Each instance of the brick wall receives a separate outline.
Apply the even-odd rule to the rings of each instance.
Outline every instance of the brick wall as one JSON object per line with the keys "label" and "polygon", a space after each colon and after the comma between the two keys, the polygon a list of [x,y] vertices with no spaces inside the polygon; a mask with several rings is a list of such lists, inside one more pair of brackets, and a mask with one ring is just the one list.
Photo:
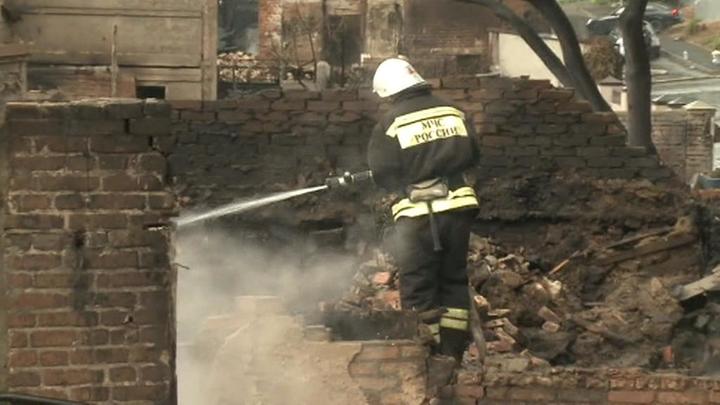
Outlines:
{"label": "brick wall", "polygon": [[174,274],[171,264],[170,233],[160,226],[174,212],[175,198],[166,188],[166,155],[170,129],[168,105],[141,101],[106,103],[98,101],[71,103],[13,103],[8,106],[6,128],[8,181],[5,188],[3,265],[6,297],[4,310],[7,332],[2,339],[7,352],[7,388],[11,391],[91,402],[174,403]]}
{"label": "brick wall", "polygon": [[444,397],[453,403],[493,405],[508,404],[611,404],[720,404],[720,379],[691,377],[673,374],[652,374],[630,369],[553,369],[543,373],[483,373],[464,370],[458,377],[457,384],[444,392]]}
{"label": "brick wall", "polygon": [[[178,138],[177,148],[170,158],[171,172],[182,186],[182,194],[196,203],[216,204],[257,192],[267,192],[279,183],[291,187],[319,183],[333,169],[352,170],[365,168],[365,150],[375,118],[386,108],[368,90],[332,91],[321,92],[292,91],[284,93],[273,91],[240,99],[205,103],[175,103],[174,131]],[[670,178],[672,171],[662,166],[642,148],[625,146],[625,131],[614,114],[593,113],[588,103],[573,100],[573,90],[553,89],[548,82],[523,79],[454,77],[434,82],[436,94],[458,104],[468,113],[478,129],[482,148],[478,176],[490,177],[533,169],[548,173],[560,170],[578,172],[600,178],[648,178],[653,180]]]}
{"label": "brick wall", "polygon": [[675,172],[681,179],[688,180],[696,173],[701,172],[707,173],[712,171],[713,157],[713,117],[715,113],[714,109],[708,110],[697,110],[657,111],[653,113],[653,141],[663,162]]}
{"label": "brick wall", "polygon": [[268,59],[272,57],[273,51],[277,46],[281,38],[282,24],[282,10],[283,0],[260,0],[258,10],[258,30],[259,34],[258,57],[261,59]]}

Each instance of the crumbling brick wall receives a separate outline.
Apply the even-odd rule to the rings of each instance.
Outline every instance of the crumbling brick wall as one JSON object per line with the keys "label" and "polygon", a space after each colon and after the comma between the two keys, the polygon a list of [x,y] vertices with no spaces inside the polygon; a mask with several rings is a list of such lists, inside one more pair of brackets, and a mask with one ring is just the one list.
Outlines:
{"label": "crumbling brick wall", "polygon": [[175,398],[174,357],[174,274],[171,264],[170,234],[162,225],[174,211],[175,197],[166,187],[166,157],[170,128],[168,104],[133,101],[112,103],[96,102],[62,103],[15,103],[9,105],[4,137],[7,141],[7,183],[5,188],[3,265],[6,298],[3,313],[7,332],[2,339],[7,361],[6,388],[11,391],[90,402],[173,403]]}
{"label": "crumbling brick wall", "polygon": [[[193,200],[193,204],[204,203],[215,205],[249,194],[271,190],[273,185],[283,184],[289,187],[317,184],[333,169],[352,170],[365,168],[365,150],[374,121],[386,106],[378,104],[378,99],[367,90],[331,91],[322,92],[290,91],[284,93],[273,91],[240,99],[205,103],[175,103],[174,129],[179,144],[170,159],[171,170],[182,188],[182,195]],[[589,103],[573,100],[573,90],[552,88],[548,81],[501,78],[451,77],[433,82],[437,95],[457,103],[468,113],[478,129],[482,153],[477,174],[486,178],[515,172],[568,170],[580,172],[596,178],[648,178],[653,180],[670,178],[673,174],[642,148],[625,146],[626,132],[613,113],[592,113]]]}
{"label": "crumbling brick wall", "polygon": [[653,141],[663,162],[675,172],[682,180],[689,180],[697,172],[709,173],[712,169],[713,161],[713,124],[714,109],[707,110],[696,110],[658,111],[653,113]]}
{"label": "crumbling brick wall", "polygon": [[720,383],[717,379],[692,377],[674,374],[652,374],[638,370],[602,369],[554,369],[550,372],[521,372],[486,373],[464,370],[458,377],[457,384],[443,393],[444,397],[461,404],[501,404],[505,405],[524,404],[652,404],[720,404]]}

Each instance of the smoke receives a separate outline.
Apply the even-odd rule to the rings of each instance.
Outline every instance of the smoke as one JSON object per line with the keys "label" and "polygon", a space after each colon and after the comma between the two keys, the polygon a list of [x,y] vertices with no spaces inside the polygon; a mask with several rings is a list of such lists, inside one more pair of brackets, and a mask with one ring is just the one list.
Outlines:
{"label": "smoke", "polygon": [[[232,362],[238,366],[226,371],[227,377],[236,378],[238,390],[248,390],[246,368],[252,362],[243,351],[252,351],[255,356],[270,345],[276,353],[281,341],[286,348],[286,340],[302,332],[301,325],[288,317],[276,317],[272,327],[266,327],[261,323],[244,332],[239,331],[249,326],[237,314],[249,309],[237,305],[237,296],[278,296],[291,315],[303,315],[309,323],[318,323],[319,302],[336,300],[348,289],[358,264],[357,256],[344,250],[342,246],[327,247],[305,234],[283,229],[272,229],[268,232],[233,232],[198,228],[179,232],[176,243],[178,265],[177,313],[179,404],[210,403],[212,382],[209,378],[217,378],[217,370],[213,370],[213,362],[229,332],[243,333],[260,345],[245,350],[231,349],[241,353],[230,353],[241,357]],[[286,391],[297,395],[309,392],[312,383],[300,378],[311,374],[310,370],[283,365],[284,372],[299,375],[285,376]],[[263,369],[268,373],[277,371],[278,364],[264,364]],[[236,398],[245,398],[250,393],[238,392]],[[332,365],[340,370],[346,369],[339,365]],[[247,403],[242,400],[233,403]]]}

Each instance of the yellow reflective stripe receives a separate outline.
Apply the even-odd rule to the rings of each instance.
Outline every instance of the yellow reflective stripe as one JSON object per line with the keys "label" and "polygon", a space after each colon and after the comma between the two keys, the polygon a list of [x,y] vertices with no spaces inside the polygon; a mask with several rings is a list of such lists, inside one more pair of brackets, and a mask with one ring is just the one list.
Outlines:
{"label": "yellow reflective stripe", "polygon": [[460,308],[447,308],[446,312],[443,315],[443,317],[449,317],[459,319],[468,319],[469,317],[469,310]]}
{"label": "yellow reflective stripe", "polygon": [[457,116],[464,120],[466,115],[460,110],[456,108],[448,106],[442,106],[440,107],[434,107],[406,114],[396,117],[391,125],[387,129],[386,134],[391,137],[396,137],[398,127],[431,118],[446,116]]}
{"label": "yellow reflective stripe", "polygon": [[427,325],[429,328],[431,332],[432,336],[436,343],[440,343],[440,326],[439,322],[434,324],[429,324]]}
{"label": "yellow reflective stripe", "polygon": [[442,318],[440,322],[440,326],[444,328],[461,330],[466,332],[468,329],[468,320],[458,320],[450,318]]}
{"label": "yellow reflective stripe", "polygon": [[[449,192],[447,197],[434,200],[431,203],[433,212],[442,212],[460,208],[475,207],[479,205],[474,189],[468,185]],[[429,214],[428,206],[426,202],[412,203],[409,199],[405,198],[393,205],[392,210],[393,218],[396,220],[402,217],[416,217]]]}

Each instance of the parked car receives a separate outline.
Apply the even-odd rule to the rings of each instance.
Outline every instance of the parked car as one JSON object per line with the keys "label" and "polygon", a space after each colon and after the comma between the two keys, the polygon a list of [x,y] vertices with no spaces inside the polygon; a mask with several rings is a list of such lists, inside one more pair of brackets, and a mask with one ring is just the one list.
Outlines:
{"label": "parked car", "polygon": [[[644,19],[650,23],[655,31],[658,32],[668,27],[679,23],[683,21],[679,9],[670,7],[664,4],[655,2],[650,2],[647,6],[644,17]],[[587,20],[586,26],[590,35],[599,36],[609,35],[611,31],[618,26],[619,17],[626,7],[622,6],[613,11],[610,15]]]}
{"label": "parked car", "polygon": [[[660,57],[661,44],[658,36],[653,28],[651,23],[647,21],[644,21],[643,28],[645,41],[650,59],[656,59]],[[622,36],[618,26],[610,32],[609,37],[616,47],[621,56],[625,57],[625,51]]]}

